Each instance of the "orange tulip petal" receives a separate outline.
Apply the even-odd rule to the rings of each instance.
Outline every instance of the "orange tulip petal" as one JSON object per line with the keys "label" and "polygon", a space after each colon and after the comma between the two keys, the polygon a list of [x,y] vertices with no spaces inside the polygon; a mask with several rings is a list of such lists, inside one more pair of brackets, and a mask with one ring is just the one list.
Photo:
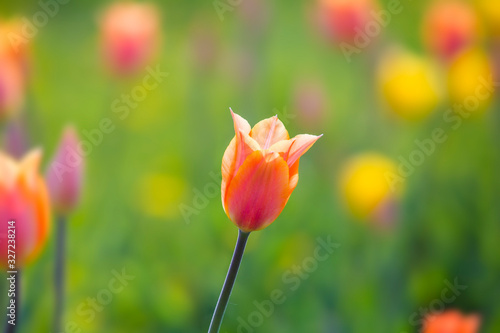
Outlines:
{"label": "orange tulip petal", "polygon": [[224,198],[227,187],[238,170],[248,156],[253,152],[260,149],[258,143],[254,140],[247,134],[244,133],[240,130],[235,137],[231,142],[223,157],[222,172],[223,178],[221,186],[221,193],[223,198]]}
{"label": "orange tulip petal", "polygon": [[259,122],[253,127],[251,131],[250,136],[256,140],[263,149],[267,149],[274,144],[282,140],[288,140],[289,136],[287,131],[284,125],[275,115],[273,117],[265,119]]}
{"label": "orange tulip petal", "polygon": [[294,141],[290,148],[288,155],[287,164],[291,167],[303,154],[309,150],[312,146],[322,135],[317,136],[306,134],[297,135],[293,140]]}
{"label": "orange tulip petal", "polygon": [[263,229],[275,220],[279,215],[283,209],[289,197],[289,173],[287,164],[279,154],[275,153],[271,153],[265,154],[261,151],[255,151],[249,155],[232,180],[227,190],[225,201],[226,212],[231,221],[242,230],[248,232]]}

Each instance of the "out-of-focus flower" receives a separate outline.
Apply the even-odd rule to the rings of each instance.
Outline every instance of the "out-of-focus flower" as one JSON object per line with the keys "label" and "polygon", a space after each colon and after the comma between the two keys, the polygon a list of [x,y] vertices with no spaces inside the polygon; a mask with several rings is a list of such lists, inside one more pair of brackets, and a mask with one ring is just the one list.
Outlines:
{"label": "out-of-focus flower", "polygon": [[415,120],[422,119],[436,109],[440,101],[441,95],[438,72],[433,63],[428,60],[401,50],[393,50],[384,56],[378,68],[377,79],[382,96],[392,111],[404,118],[410,120]]}
{"label": "out-of-focus flower", "polygon": [[24,100],[27,72],[27,55],[29,42],[21,38],[21,22],[17,20],[0,22],[0,122],[5,119],[10,117],[18,113],[24,105]]}
{"label": "out-of-focus flower", "polygon": [[423,326],[423,333],[479,333],[480,319],[478,315],[464,315],[456,310],[448,310],[443,312],[428,315],[425,319]]}
{"label": "out-of-focus flower", "polygon": [[491,35],[498,37],[500,37],[500,6],[498,0],[475,0],[478,8],[482,16],[485,20],[488,28]]}
{"label": "out-of-focus flower", "polygon": [[[50,219],[50,208],[48,195],[45,182],[38,172],[39,165],[41,158],[41,152],[37,150],[30,153],[19,162],[0,152],[0,219],[1,223],[0,242],[0,249],[3,253],[7,254],[9,235],[14,233],[9,231],[9,221],[15,221],[11,224],[15,227],[15,266],[19,268],[33,260],[39,253],[47,238]],[[7,255],[4,255],[0,261],[4,267],[7,263]]]}
{"label": "out-of-focus flower", "polygon": [[22,70],[17,62],[10,57],[0,54],[0,121],[10,117],[18,113],[24,104],[24,96],[25,84]]}
{"label": "out-of-focus flower", "polygon": [[451,102],[464,108],[471,114],[480,114],[486,110],[490,105],[494,95],[493,72],[494,72],[492,63],[488,56],[482,49],[474,48],[465,51],[456,57],[450,64],[447,75],[447,83],[449,95]]}
{"label": "out-of-focus flower", "polygon": [[107,8],[100,18],[101,40],[101,44],[104,60],[107,66],[113,73],[121,75],[127,75],[136,73],[141,70],[151,62],[157,51],[159,42],[160,22],[158,11],[156,7],[150,4],[127,2],[119,2],[111,5]]}
{"label": "out-of-focus flower", "polygon": [[480,32],[479,21],[473,7],[463,1],[448,0],[434,2],[428,10],[425,16],[423,23],[422,31],[424,42],[429,50],[433,53],[444,59],[450,59],[462,50],[474,44],[479,38]]}
{"label": "out-of-focus flower", "polygon": [[294,110],[298,116],[301,123],[303,123],[309,128],[319,125],[326,117],[327,101],[327,95],[322,85],[317,82],[301,82],[295,87],[294,94]]}
{"label": "out-of-focus flower", "polygon": [[23,23],[21,20],[16,18],[8,21],[0,22],[0,54],[9,58],[17,63],[23,72],[24,77],[26,77],[28,73],[28,55],[31,42],[24,35],[22,31]]}
{"label": "out-of-focus flower", "polygon": [[318,0],[317,17],[320,28],[325,35],[331,40],[338,43],[342,42],[355,43],[355,38],[365,31],[367,24],[371,21],[376,22],[371,15],[372,11],[378,7],[375,0]]}
{"label": "out-of-focus flower", "polygon": [[351,214],[356,217],[362,219],[372,219],[377,221],[382,218],[386,224],[386,219],[391,217],[386,210],[390,208],[397,200],[401,193],[401,187],[395,188],[391,188],[390,175],[397,175],[397,167],[393,161],[382,155],[375,153],[364,153],[348,160],[345,164],[340,174],[340,191]]}
{"label": "out-of-focus flower", "polygon": [[231,221],[240,229],[245,232],[255,231],[265,228],[277,218],[285,206],[298,181],[299,158],[318,140],[320,136],[302,134],[290,139],[287,130],[281,121],[275,116],[261,121],[252,128],[245,119],[231,111],[234,123],[235,135],[226,150],[222,162],[222,179],[221,192],[223,208]]}
{"label": "out-of-focus flower", "polygon": [[46,177],[52,205],[55,212],[66,215],[75,209],[79,201],[82,190],[82,182],[84,170],[84,162],[82,158],[74,159],[74,155],[77,151],[80,140],[76,131],[73,127],[68,126],[64,131],[60,142],[56,152],[48,168]]}

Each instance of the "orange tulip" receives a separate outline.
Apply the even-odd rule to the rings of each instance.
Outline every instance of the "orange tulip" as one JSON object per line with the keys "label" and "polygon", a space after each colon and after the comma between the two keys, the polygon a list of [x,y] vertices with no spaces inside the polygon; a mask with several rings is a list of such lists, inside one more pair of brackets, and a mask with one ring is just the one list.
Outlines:
{"label": "orange tulip", "polygon": [[221,191],[223,208],[231,221],[240,229],[245,232],[260,230],[272,223],[280,214],[297,184],[298,180],[298,169],[300,157],[318,140],[320,136],[302,134],[290,139],[284,124],[275,116],[261,121],[252,128],[245,119],[231,111],[234,123],[235,135],[224,154],[222,162],[222,180]]}
{"label": "orange tulip", "polygon": [[100,22],[101,28],[101,39],[103,54],[107,65],[113,73],[122,75],[133,74],[147,66],[154,56],[157,50],[159,39],[160,22],[157,9],[153,5],[129,2],[120,2],[112,5],[107,9],[101,18]]}
{"label": "orange tulip", "polygon": [[472,315],[466,316],[455,310],[449,310],[441,313],[431,314],[426,317],[423,327],[423,333],[476,333],[479,331],[480,319],[478,315]]}
{"label": "orange tulip", "polygon": [[25,44],[19,45],[15,45],[9,40],[8,35],[17,33],[20,29],[18,20],[10,22],[0,22],[0,121],[13,115],[20,111],[24,103],[27,60],[27,48]]}
{"label": "orange tulip", "polygon": [[15,232],[15,266],[18,268],[33,260],[40,251],[47,238],[49,226],[49,205],[48,194],[44,180],[38,173],[38,169],[41,157],[41,153],[37,150],[28,154],[22,161],[18,162],[0,152],[0,223],[2,229],[0,233],[0,250],[2,254],[0,261],[4,267],[7,263],[8,241],[10,232],[8,222],[14,220]]}

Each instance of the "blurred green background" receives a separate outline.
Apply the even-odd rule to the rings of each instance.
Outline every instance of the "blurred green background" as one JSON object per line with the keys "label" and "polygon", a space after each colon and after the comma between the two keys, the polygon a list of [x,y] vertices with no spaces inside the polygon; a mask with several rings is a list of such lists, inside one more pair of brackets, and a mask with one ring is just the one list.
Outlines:
{"label": "blurred green background", "polygon": [[[72,0],[32,38],[31,76],[24,116],[32,146],[43,146],[45,166],[56,148],[62,128],[71,122],[84,140],[84,132],[95,130],[103,118],[110,118],[116,127],[87,156],[83,200],[68,227],[67,297],[64,321],[67,332],[206,332],[230,259],[238,231],[222,210],[219,192],[221,157],[234,133],[229,107],[253,124],[277,113],[293,136],[300,133],[325,134],[301,160],[299,184],[279,218],[267,229],[252,234],[220,332],[237,332],[241,321],[259,323],[255,301],[264,302],[276,288],[284,292],[286,299],[258,324],[240,332],[418,332],[416,323],[441,296],[448,280],[468,287],[453,301],[445,306],[482,315],[482,332],[500,332],[500,152],[498,147],[500,124],[498,100],[480,117],[467,120],[454,132],[442,121],[442,113],[450,107],[445,101],[424,121],[408,122],[388,115],[380,100],[374,76],[378,49],[397,42],[417,53],[425,53],[420,41],[419,23],[427,1],[414,1],[385,28],[375,47],[363,51],[349,63],[338,49],[322,39],[312,25],[309,14],[313,2],[280,0],[263,3],[262,13],[246,21],[239,7],[225,13],[221,22],[211,1],[156,1],[161,14],[162,41],[158,59],[150,65],[170,74],[124,120],[111,110],[113,102],[142,82],[145,72],[125,80],[114,79],[104,70],[100,57],[97,15],[109,2]],[[375,151],[395,160],[415,150],[414,139],[426,139],[435,127],[444,127],[449,138],[406,180],[396,219],[385,229],[354,218],[348,213],[338,188],[340,170],[344,162],[360,152]],[[53,297],[53,236],[39,259],[24,271],[23,302],[19,332],[51,332]],[[320,122],[305,123],[295,102],[298,85],[309,81],[318,82],[325,90],[325,112]],[[295,291],[286,279],[292,269],[314,254],[318,237],[331,239],[341,246],[302,279]],[[83,315],[79,309],[93,309],[86,302],[106,290],[115,270],[135,277],[105,305]],[[41,8],[34,0],[1,3],[1,17],[34,15]],[[199,43],[208,43],[210,52],[201,54]],[[179,208],[192,207],[188,218]],[[0,290],[7,289],[3,279]]]}

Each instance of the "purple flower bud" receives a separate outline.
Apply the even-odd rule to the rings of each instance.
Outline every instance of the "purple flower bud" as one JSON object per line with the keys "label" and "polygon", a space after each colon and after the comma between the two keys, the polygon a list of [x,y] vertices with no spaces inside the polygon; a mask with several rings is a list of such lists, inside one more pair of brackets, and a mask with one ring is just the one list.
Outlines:
{"label": "purple flower bud", "polygon": [[76,130],[69,125],[64,131],[58,148],[49,166],[46,177],[52,204],[55,212],[61,214],[66,214],[74,210],[79,201],[82,185],[82,181],[84,169],[84,161],[78,151],[79,139]]}

